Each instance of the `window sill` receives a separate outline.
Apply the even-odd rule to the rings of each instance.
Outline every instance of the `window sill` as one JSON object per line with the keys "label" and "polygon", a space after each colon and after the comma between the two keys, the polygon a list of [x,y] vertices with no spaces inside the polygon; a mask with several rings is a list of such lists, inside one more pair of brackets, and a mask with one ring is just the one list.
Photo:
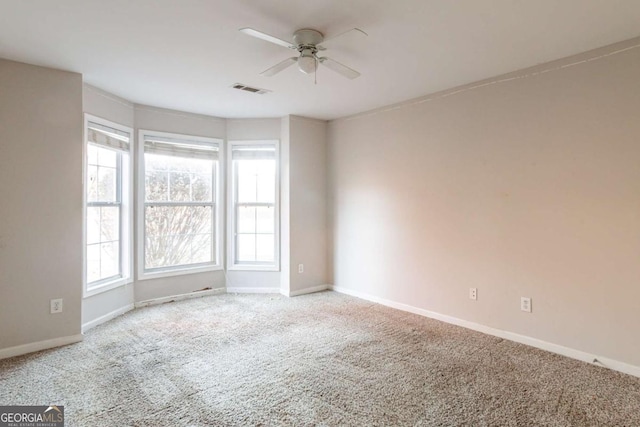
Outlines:
{"label": "window sill", "polygon": [[120,287],[124,286],[127,284],[132,283],[132,280],[129,278],[120,278],[115,280],[98,285],[89,289],[85,288],[83,294],[83,298],[89,298],[114,289]]}
{"label": "window sill", "polygon": [[172,269],[151,271],[149,272],[140,272],[137,279],[141,281],[146,280],[150,280],[168,277],[172,277],[193,274],[206,272],[219,271],[223,269],[221,265],[210,265],[206,266],[194,267],[190,268],[188,267]]}

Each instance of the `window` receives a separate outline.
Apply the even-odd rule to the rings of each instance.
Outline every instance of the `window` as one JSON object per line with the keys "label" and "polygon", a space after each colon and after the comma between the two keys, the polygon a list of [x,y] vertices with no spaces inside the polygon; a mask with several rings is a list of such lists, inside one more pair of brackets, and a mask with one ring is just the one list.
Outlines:
{"label": "window", "polygon": [[130,235],[131,213],[130,142],[131,130],[121,126],[86,114],[85,121],[85,237],[85,297],[127,283],[131,278],[131,266]]}
{"label": "window", "polygon": [[163,276],[214,269],[220,266],[219,255],[220,219],[218,197],[219,173],[218,156],[220,141],[216,139],[142,131],[139,136],[142,142],[140,185],[141,213],[139,227],[142,235],[140,241],[141,278]]}
{"label": "window", "polygon": [[256,141],[244,142],[236,141],[230,143],[231,173],[229,194],[231,199],[229,216],[230,220],[230,269],[265,270],[278,270],[278,254],[279,242],[278,227],[279,223],[278,204],[277,141]]}

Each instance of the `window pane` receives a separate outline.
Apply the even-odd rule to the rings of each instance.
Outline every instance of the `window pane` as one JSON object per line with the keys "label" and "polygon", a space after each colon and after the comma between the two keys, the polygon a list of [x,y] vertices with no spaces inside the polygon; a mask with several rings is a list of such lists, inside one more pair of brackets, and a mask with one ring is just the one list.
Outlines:
{"label": "window pane", "polygon": [[174,264],[171,261],[171,236],[147,236],[145,240],[145,268],[149,269],[161,267]]}
{"label": "window pane", "polygon": [[206,233],[213,234],[212,216],[213,208],[210,206],[180,206],[178,207],[173,207],[174,213],[174,221],[186,221],[182,228],[185,232],[184,234],[202,234]]}
{"label": "window pane", "polygon": [[98,170],[97,166],[93,166],[89,165],[87,169],[87,199],[90,203],[98,200]]}
{"label": "window pane", "polygon": [[267,177],[275,175],[275,160],[271,159],[262,159],[260,160],[256,160],[255,170],[257,175],[263,176]]}
{"label": "window pane", "polygon": [[100,207],[87,207],[87,226],[86,233],[87,244],[91,245],[100,242]]}
{"label": "window pane", "polygon": [[115,276],[119,274],[119,242],[115,242],[103,243],[101,245],[100,254],[101,278],[107,278]]}
{"label": "window pane", "polygon": [[255,233],[256,229],[256,208],[254,207],[238,206],[237,231],[239,233]]}
{"label": "window pane", "polygon": [[196,236],[192,234],[187,234],[183,235],[172,235],[171,247],[172,257],[169,265],[185,265],[194,263],[190,260],[192,259],[191,245],[193,241]]}
{"label": "window pane", "polygon": [[168,162],[169,162],[170,170],[176,172],[187,172],[191,171],[192,167],[190,160],[193,160],[184,157],[172,156],[167,156]]}
{"label": "window pane", "polygon": [[101,229],[101,242],[118,241],[120,240],[120,208],[116,206],[112,207],[101,207],[101,218],[100,222],[101,226],[100,231]]}
{"label": "window pane", "polygon": [[117,181],[116,176],[116,169],[99,166],[98,169],[98,177],[97,200],[104,202],[115,202],[117,193],[116,190]]}
{"label": "window pane", "polygon": [[214,160],[195,159],[145,153],[145,200],[152,202],[158,201],[189,202],[193,201],[204,202],[209,202],[213,201],[214,173]]}
{"label": "window pane", "polygon": [[145,159],[145,171],[168,171],[171,158],[172,157],[160,155],[155,154],[145,153],[144,157]]}
{"label": "window pane", "polygon": [[210,239],[213,234],[213,206],[146,206],[145,211],[145,269],[213,261],[213,256],[210,249],[210,243],[205,242],[201,235],[208,235]]}
{"label": "window pane", "polygon": [[256,262],[255,252],[256,248],[255,243],[255,234],[237,234],[237,262]]}
{"label": "window pane", "polygon": [[257,217],[256,226],[256,233],[268,233],[273,234],[275,227],[274,207],[258,207],[256,213],[256,219]]}
{"label": "window pane", "polygon": [[192,173],[204,175],[211,176],[213,172],[213,165],[214,161],[210,160],[202,159],[185,159],[188,160],[189,168],[188,170]]}
{"label": "window pane", "polygon": [[212,243],[210,234],[203,234],[194,236],[192,243],[192,263],[204,263],[212,261]]}
{"label": "window pane", "polygon": [[257,182],[257,201],[263,203],[275,203],[275,175],[258,175]]}
{"label": "window pane", "polygon": [[212,202],[212,181],[210,175],[194,174],[192,177],[192,201],[203,201]]}
{"label": "window pane", "polygon": [[260,234],[256,236],[256,261],[263,262],[271,262],[275,261],[274,235],[260,235]]}
{"label": "window pane", "polygon": [[168,201],[168,173],[163,171],[147,170],[145,173],[145,196],[147,201]]}
{"label": "window pane", "polygon": [[169,163],[169,169],[176,172],[187,172],[204,174],[211,175],[212,171],[212,166],[213,160],[195,158],[191,158],[175,156],[164,156]]}
{"label": "window pane", "polygon": [[236,160],[239,175],[257,175],[257,160],[251,159],[245,159],[243,160]]}
{"label": "window pane", "polygon": [[100,280],[100,244],[92,244],[87,246],[87,283],[91,283]]}
{"label": "window pane", "polygon": [[173,207],[165,206],[149,206],[145,208],[145,234],[151,237],[175,235],[179,227],[179,224],[174,228],[172,221],[173,221]]}
{"label": "window pane", "polygon": [[255,168],[256,160],[244,160],[242,161],[236,161],[237,173],[237,192],[238,202],[243,203],[257,202],[257,193],[256,172]]}
{"label": "window pane", "polygon": [[191,201],[190,190],[190,173],[170,172],[170,194],[169,201]]}
{"label": "window pane", "polygon": [[98,163],[98,148],[95,146],[91,144],[87,144],[87,154],[88,164],[91,165],[97,165]]}
{"label": "window pane", "polygon": [[147,206],[145,209],[145,237],[153,237],[166,236],[171,234],[172,226],[172,208],[165,206]]}
{"label": "window pane", "polygon": [[113,168],[117,168],[117,154],[115,151],[100,147],[98,147],[98,166],[104,166]]}

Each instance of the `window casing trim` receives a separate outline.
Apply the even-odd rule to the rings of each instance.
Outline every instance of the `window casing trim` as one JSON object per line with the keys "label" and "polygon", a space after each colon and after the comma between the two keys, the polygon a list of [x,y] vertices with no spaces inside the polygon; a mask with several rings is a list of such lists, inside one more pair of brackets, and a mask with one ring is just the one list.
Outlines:
{"label": "window casing trim", "polygon": [[[222,204],[224,200],[223,193],[222,179],[224,172],[224,139],[220,138],[171,133],[142,129],[138,129],[138,153],[137,174],[138,182],[136,234],[138,239],[137,248],[137,280],[145,280],[222,270],[224,265],[222,245],[223,241],[223,216],[224,210]],[[145,269],[145,207],[147,203],[145,195],[145,141],[155,139],[166,141],[172,141],[217,146],[218,158],[214,173],[214,192],[215,196],[212,202],[205,203],[212,206],[215,222],[213,226],[215,238],[214,242],[215,258],[212,263],[182,265],[149,269]],[[180,206],[192,203],[200,206],[204,203],[190,202],[180,202]],[[162,202],[153,202],[158,205],[171,204]]]}
{"label": "window casing trim", "polygon": [[[280,160],[280,140],[229,140],[227,147],[227,217],[227,270],[232,271],[280,271]],[[260,262],[250,263],[240,263],[236,262],[236,239],[235,234],[237,217],[236,216],[236,206],[244,203],[236,203],[236,194],[235,190],[236,180],[233,164],[233,148],[244,146],[273,146],[275,149],[274,161],[275,159],[275,191],[274,210],[275,220],[274,229],[275,251],[274,255],[275,259],[273,263],[264,263]],[[251,203],[251,205],[258,205],[262,203]]]}
{"label": "window casing trim", "polygon": [[[83,298],[87,298],[125,285],[133,282],[133,239],[132,228],[134,216],[133,209],[133,158],[134,132],[132,128],[89,114],[85,112],[83,131],[83,161],[82,165],[83,175],[83,270],[82,278],[83,288]],[[119,205],[121,209],[120,220],[120,248],[119,252],[121,274],[91,283],[91,288],[87,280],[87,208],[91,205],[106,206],[110,203],[100,202],[88,202],[87,191],[88,165],[88,152],[87,148],[90,143],[88,138],[89,122],[115,129],[129,135],[129,142],[128,151],[120,150],[120,174],[117,189],[119,193]]]}

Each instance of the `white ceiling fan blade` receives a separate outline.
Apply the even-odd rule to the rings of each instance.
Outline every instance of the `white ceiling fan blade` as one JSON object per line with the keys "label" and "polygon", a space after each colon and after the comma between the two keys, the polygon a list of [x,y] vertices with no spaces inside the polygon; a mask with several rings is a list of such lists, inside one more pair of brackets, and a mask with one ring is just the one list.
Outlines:
{"label": "white ceiling fan blade", "polygon": [[258,38],[290,49],[297,49],[289,42],[262,32],[251,28],[240,28],[239,31],[250,36]]}
{"label": "white ceiling fan blade", "polygon": [[262,72],[260,74],[264,76],[270,77],[280,72],[293,64],[297,62],[298,58],[296,57],[291,57],[281,62]]}
{"label": "white ceiling fan blade", "polygon": [[[358,28],[352,28],[336,35],[327,38],[323,40],[322,44],[332,41],[342,36],[353,32],[354,33],[361,34],[365,36],[368,36],[368,34],[362,30]],[[323,46],[319,45],[317,46],[318,50],[323,50],[327,49]]]}
{"label": "white ceiling fan blade", "polygon": [[354,79],[360,76],[360,73],[338,62],[327,57],[322,57],[318,59],[321,64],[338,73],[349,79]]}

